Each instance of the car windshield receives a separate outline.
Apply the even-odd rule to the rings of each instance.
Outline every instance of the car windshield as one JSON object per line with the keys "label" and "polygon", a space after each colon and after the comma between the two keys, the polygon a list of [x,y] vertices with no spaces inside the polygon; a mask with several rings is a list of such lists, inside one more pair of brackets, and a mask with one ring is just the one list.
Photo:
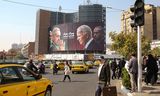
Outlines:
{"label": "car windshield", "polygon": [[72,61],[72,64],[83,64],[85,62],[81,61]]}
{"label": "car windshield", "polygon": [[93,62],[91,61],[87,61],[84,63],[89,64],[93,64]]}

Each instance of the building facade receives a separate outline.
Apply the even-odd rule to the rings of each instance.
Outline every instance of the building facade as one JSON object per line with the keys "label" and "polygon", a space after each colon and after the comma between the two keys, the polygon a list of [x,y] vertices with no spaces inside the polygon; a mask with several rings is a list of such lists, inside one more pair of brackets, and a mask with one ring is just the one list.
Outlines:
{"label": "building facade", "polygon": [[95,4],[91,5],[80,5],[79,8],[79,22],[102,22],[104,26],[102,27],[106,28],[106,7],[101,6],[103,5],[98,4]]}
{"label": "building facade", "polygon": [[[155,40],[160,39],[160,28],[157,26],[160,26],[160,7],[155,7],[154,5],[146,4],[145,7],[145,13],[144,17],[145,19],[144,23],[145,22],[144,26],[142,26],[140,30],[141,30],[142,34],[146,37],[151,40]],[[136,32],[136,30],[135,29],[131,27],[130,23],[131,23],[130,15],[132,14],[129,8],[128,10],[124,11],[121,16],[121,31],[126,32],[124,33],[132,32]]]}
{"label": "building facade", "polygon": [[35,42],[35,54],[47,54],[49,49],[49,31],[50,31],[52,26],[65,23],[73,22],[77,22],[78,18],[77,20],[77,13],[68,13],[58,12],[54,12],[46,10],[41,9],[37,11],[36,24],[36,33],[35,37],[36,35],[35,39],[36,37]]}
{"label": "building facade", "polygon": [[78,12],[70,13],[58,12],[54,12],[46,10],[43,10],[41,9],[37,11],[36,29],[35,49],[35,53],[36,55],[41,54],[48,54],[49,52],[49,31],[50,31],[52,26],[62,24],[69,23],[86,22],[94,22],[96,21],[105,23],[103,27],[106,28],[105,26],[106,19],[105,21],[106,15],[106,8],[101,5],[97,4],[92,4],[94,5],[81,5],[79,6],[79,10]]}
{"label": "building facade", "polygon": [[22,55],[27,58],[29,58],[34,55],[35,49],[35,42],[29,42],[28,44],[24,45],[22,49],[21,50]]}

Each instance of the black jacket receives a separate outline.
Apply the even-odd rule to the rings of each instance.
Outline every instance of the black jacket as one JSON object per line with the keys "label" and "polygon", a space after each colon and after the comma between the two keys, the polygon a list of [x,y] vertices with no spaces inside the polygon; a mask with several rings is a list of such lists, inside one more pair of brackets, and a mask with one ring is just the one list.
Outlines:
{"label": "black jacket", "polygon": [[100,50],[99,45],[99,44],[94,41],[96,40],[92,40],[88,46],[85,50]]}
{"label": "black jacket", "polygon": [[108,64],[104,64],[102,67],[99,77],[99,81],[104,81],[106,83],[110,78],[110,68]]}

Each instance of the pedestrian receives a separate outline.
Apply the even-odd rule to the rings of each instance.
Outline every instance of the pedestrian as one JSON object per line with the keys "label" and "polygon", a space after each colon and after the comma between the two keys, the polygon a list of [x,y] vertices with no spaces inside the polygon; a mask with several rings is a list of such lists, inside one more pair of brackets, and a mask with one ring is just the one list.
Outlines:
{"label": "pedestrian", "polygon": [[149,53],[148,58],[146,62],[146,66],[147,70],[145,80],[145,81],[148,86],[148,83],[151,83],[151,85],[155,84],[157,80],[157,77],[158,67],[156,59],[150,54]]}
{"label": "pedestrian", "polygon": [[[110,64],[105,64],[105,59],[102,55],[100,58],[101,58],[101,62],[98,69],[98,85],[96,89],[95,96],[101,96],[102,91],[104,87],[109,85],[111,83],[109,82],[108,81],[110,77],[110,74],[108,70],[110,70],[109,66],[108,65]],[[108,63],[107,61],[106,63]]]}
{"label": "pedestrian", "polygon": [[131,86],[131,92],[135,92],[137,89],[137,85],[138,71],[138,64],[136,56],[137,55],[133,53],[131,56],[131,57],[128,64],[129,71]]}
{"label": "pedestrian", "polygon": [[122,75],[122,70],[124,67],[126,62],[123,57],[119,62],[118,67],[118,80]]}
{"label": "pedestrian", "polygon": [[54,61],[53,66],[53,74],[57,74],[58,72],[58,66],[56,62],[57,61]]}
{"label": "pedestrian", "polygon": [[45,66],[43,62],[41,60],[38,65],[38,69],[39,73],[43,73],[44,75],[45,71]]}
{"label": "pedestrian", "polygon": [[34,64],[32,59],[30,59],[28,64],[26,65],[28,69],[29,69],[34,72],[37,73],[38,69]]}
{"label": "pedestrian", "polygon": [[71,82],[70,73],[71,73],[70,66],[68,62],[68,61],[63,62],[65,63],[64,70],[64,76],[63,81],[64,83],[67,77],[69,80],[69,82]]}
{"label": "pedestrian", "polygon": [[111,64],[112,76],[112,80],[115,79],[116,79],[116,72],[117,66],[116,59],[114,58]]}
{"label": "pedestrian", "polygon": [[142,70],[145,70],[146,66],[147,58],[148,57],[144,55],[142,61]]}
{"label": "pedestrian", "polygon": [[110,81],[111,77],[110,79],[111,75],[111,69],[109,64],[109,60],[107,60],[109,59],[105,60],[105,65],[107,69],[106,72],[107,70],[107,78],[108,76],[107,80],[107,84],[110,85]]}

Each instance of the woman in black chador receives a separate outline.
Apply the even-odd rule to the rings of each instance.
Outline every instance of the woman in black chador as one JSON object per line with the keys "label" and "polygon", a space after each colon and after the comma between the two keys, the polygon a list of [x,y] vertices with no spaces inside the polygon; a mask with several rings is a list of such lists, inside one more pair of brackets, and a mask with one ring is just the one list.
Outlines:
{"label": "woman in black chador", "polygon": [[152,84],[151,85],[155,84],[157,80],[157,76],[158,68],[156,60],[150,53],[148,56],[147,62],[146,60],[146,65],[147,71],[145,81],[148,86],[148,83]]}

